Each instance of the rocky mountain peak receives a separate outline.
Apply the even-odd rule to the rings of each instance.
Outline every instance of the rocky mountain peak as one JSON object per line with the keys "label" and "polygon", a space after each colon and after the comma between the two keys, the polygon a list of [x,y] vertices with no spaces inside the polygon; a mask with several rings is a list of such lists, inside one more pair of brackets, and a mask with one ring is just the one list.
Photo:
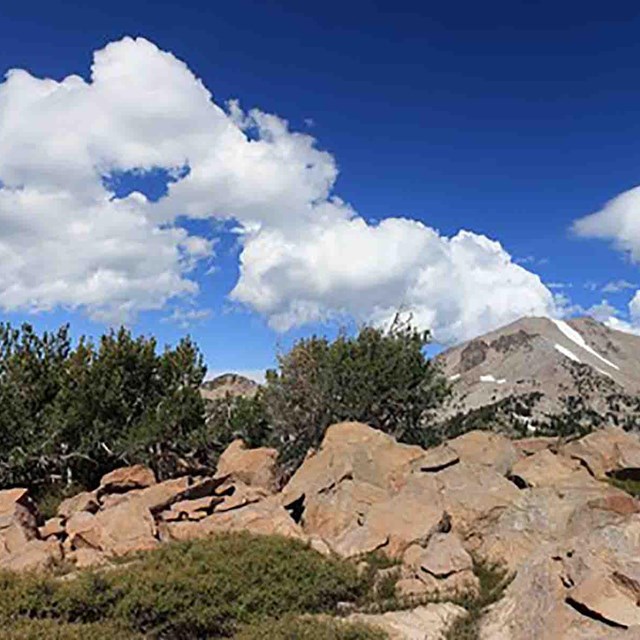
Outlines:
{"label": "rocky mountain peak", "polygon": [[[587,316],[566,321],[539,317],[527,317],[443,352],[438,358],[444,373],[453,386],[454,392],[452,400],[439,417],[444,421],[460,420],[483,408],[485,416],[492,414],[486,407],[496,407],[495,415],[517,434],[523,435],[522,430],[532,432],[559,417],[567,416],[578,421],[588,418],[595,426],[623,424],[635,419],[638,408],[636,398],[640,392],[640,337],[614,330]],[[522,406],[524,400],[525,412],[518,417],[516,406]]]}

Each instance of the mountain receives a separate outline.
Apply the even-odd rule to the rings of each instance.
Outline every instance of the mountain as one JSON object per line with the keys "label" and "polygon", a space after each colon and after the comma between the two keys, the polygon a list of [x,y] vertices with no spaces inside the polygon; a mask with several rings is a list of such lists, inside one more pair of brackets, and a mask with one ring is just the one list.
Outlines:
{"label": "mountain", "polygon": [[207,400],[214,400],[223,398],[228,395],[232,397],[240,396],[247,397],[253,397],[259,388],[259,384],[253,380],[239,374],[233,373],[225,373],[203,383],[201,387],[201,394]]}
{"label": "mountain", "polygon": [[541,434],[552,431],[587,431],[592,428],[609,424],[630,427],[640,424],[640,337],[611,329],[589,317],[576,318],[568,321],[533,317],[521,319],[504,327],[445,351],[437,358],[453,389],[452,401],[438,414],[438,421],[450,436],[491,420],[494,428],[514,435]]}

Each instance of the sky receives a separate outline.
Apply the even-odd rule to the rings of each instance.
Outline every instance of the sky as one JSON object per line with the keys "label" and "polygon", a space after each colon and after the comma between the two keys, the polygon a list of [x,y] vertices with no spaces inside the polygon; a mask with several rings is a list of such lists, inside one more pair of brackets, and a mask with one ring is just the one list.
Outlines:
{"label": "sky", "polygon": [[0,319],[14,323],[28,321],[43,331],[70,322],[74,335],[97,335],[121,323],[170,345],[189,332],[201,346],[211,373],[233,370],[256,376],[274,364],[275,355],[301,337],[369,323],[385,326],[399,309],[443,346],[466,340],[525,315],[564,317],[588,313],[618,329],[640,333],[640,84],[636,80],[640,63],[640,8],[636,3],[516,2],[471,3],[345,2],[308,3],[237,0],[233,3],[159,2],[62,3],[25,1],[3,5],[0,26]]}

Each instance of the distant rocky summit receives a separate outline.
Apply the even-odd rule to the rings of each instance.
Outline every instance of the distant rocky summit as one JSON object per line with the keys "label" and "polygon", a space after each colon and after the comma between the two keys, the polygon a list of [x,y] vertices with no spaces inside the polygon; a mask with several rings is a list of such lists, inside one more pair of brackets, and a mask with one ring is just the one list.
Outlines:
{"label": "distant rocky summit", "polygon": [[98,488],[63,501],[56,517],[43,522],[25,488],[0,491],[0,567],[13,570],[42,569],[64,562],[76,568],[107,565],[126,553],[151,549],[167,541],[195,539],[230,531],[274,534],[305,541],[320,553],[361,561],[378,552],[397,562],[395,592],[403,610],[386,613],[354,612],[348,618],[377,626],[396,639],[443,638],[447,628],[467,613],[458,599],[463,592],[471,597],[481,589],[479,562],[497,562],[515,576],[502,597],[481,614],[478,625],[481,640],[629,640],[640,637],[640,502],[614,485],[640,480],[640,436],[609,426],[580,439],[546,438],[511,439],[488,431],[473,431],[430,450],[397,443],[392,437],[360,423],[340,423],[329,428],[320,448],[310,454],[283,488],[277,488],[277,452],[269,448],[249,449],[240,441],[234,442],[221,457],[214,476],[184,476],[158,483],[151,469],[139,465],[117,469],[103,477]]}
{"label": "distant rocky summit", "polygon": [[507,326],[443,352],[438,358],[444,373],[454,388],[452,401],[437,416],[451,434],[462,433],[470,428],[486,426],[513,436],[587,431],[606,425],[634,428],[640,424],[640,337],[611,329],[587,317],[565,321],[542,318],[523,318]]}
{"label": "distant rocky summit", "polygon": [[251,397],[255,395],[260,385],[255,381],[236,373],[225,373],[203,383],[201,390],[202,396],[207,400],[215,400],[223,398],[228,395],[231,397],[243,396],[244,397]]}

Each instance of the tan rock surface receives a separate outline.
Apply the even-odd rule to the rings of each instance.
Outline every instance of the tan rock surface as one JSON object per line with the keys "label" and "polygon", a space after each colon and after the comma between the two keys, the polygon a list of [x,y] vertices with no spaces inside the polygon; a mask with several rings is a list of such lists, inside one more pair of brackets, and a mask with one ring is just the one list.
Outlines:
{"label": "tan rock surface", "polygon": [[155,475],[152,470],[143,465],[135,465],[133,466],[118,468],[102,477],[100,482],[99,493],[111,493],[115,492],[119,493],[129,491],[133,489],[142,489],[156,484],[156,480]]}
{"label": "tan rock surface", "polygon": [[238,439],[230,444],[220,457],[217,467],[216,476],[228,476],[252,487],[260,487],[272,493],[276,491],[276,462],[278,455],[277,450],[269,448],[248,449],[243,441]]}
{"label": "tan rock surface", "polygon": [[444,509],[451,517],[453,527],[464,536],[472,533],[477,521],[496,516],[500,512],[510,506],[518,503],[522,498],[521,493],[515,485],[493,469],[485,465],[477,465],[464,462],[460,463],[447,468],[433,476],[436,480]]}
{"label": "tan rock surface", "polygon": [[43,541],[51,537],[55,537],[59,538],[65,535],[64,520],[58,516],[47,520],[43,526],[38,528],[39,536]]}
{"label": "tan rock surface", "polygon": [[349,616],[348,620],[360,622],[382,629],[389,635],[390,640],[444,640],[446,631],[457,618],[467,614],[463,608],[451,603],[436,604],[432,603],[411,610],[390,612],[382,614],[356,614]]}
{"label": "tan rock surface", "polygon": [[636,434],[626,432],[620,428],[608,427],[594,432],[580,439],[570,442],[561,448],[562,454],[576,459],[584,463],[594,477],[604,479],[608,473],[621,471],[625,469],[640,469],[640,437]]}
{"label": "tan rock surface", "polygon": [[579,461],[563,456],[556,455],[547,449],[542,450],[519,461],[513,465],[510,475],[522,479],[527,486],[532,487],[557,486],[565,482],[582,483],[588,484],[592,478]]}
{"label": "tan rock surface", "polygon": [[462,462],[481,465],[489,467],[501,475],[507,475],[513,465],[518,460],[519,456],[511,440],[499,434],[488,431],[479,431],[475,430],[447,442],[448,447],[456,452]]}
{"label": "tan rock surface", "polygon": [[437,472],[459,462],[460,458],[457,452],[446,444],[426,450],[420,457],[413,461],[413,469],[417,471],[428,472]]}
{"label": "tan rock surface", "polygon": [[0,561],[1,568],[13,571],[41,571],[49,568],[61,560],[63,556],[62,549],[60,542],[54,539],[44,540],[33,539],[29,541],[17,550]]}
{"label": "tan rock surface", "polygon": [[175,522],[163,523],[159,528],[160,537],[161,541],[195,539],[202,538],[222,532],[243,531],[260,535],[277,535],[306,541],[307,537],[299,526],[291,518],[285,509],[274,499],[268,499],[261,502],[223,513],[215,513],[197,522]]}
{"label": "tan rock surface", "polygon": [[309,500],[348,477],[356,482],[364,482],[391,492],[402,487],[410,470],[410,463],[424,454],[424,450],[419,447],[399,444],[391,436],[360,423],[341,423],[329,427],[319,450],[307,458],[282,491],[282,501],[286,506],[304,496]]}
{"label": "tan rock surface", "polygon": [[88,548],[108,554],[121,555],[131,552],[152,549],[157,545],[155,522],[150,512],[141,501],[132,499],[94,515],[86,512],[80,512],[71,517],[66,526],[68,537],[67,549],[72,550]]}
{"label": "tan rock surface", "polygon": [[559,437],[532,437],[513,440],[513,445],[518,453],[524,456],[529,456],[544,450],[552,450],[553,453],[559,443]]}
{"label": "tan rock surface", "polygon": [[76,495],[63,500],[60,504],[57,510],[58,517],[59,516],[66,519],[78,512],[85,511],[92,513],[97,512],[100,506],[96,492],[81,492]]}
{"label": "tan rock surface", "polygon": [[26,489],[18,488],[0,491],[0,559],[17,552],[29,542],[38,538],[37,517],[37,511]]}

